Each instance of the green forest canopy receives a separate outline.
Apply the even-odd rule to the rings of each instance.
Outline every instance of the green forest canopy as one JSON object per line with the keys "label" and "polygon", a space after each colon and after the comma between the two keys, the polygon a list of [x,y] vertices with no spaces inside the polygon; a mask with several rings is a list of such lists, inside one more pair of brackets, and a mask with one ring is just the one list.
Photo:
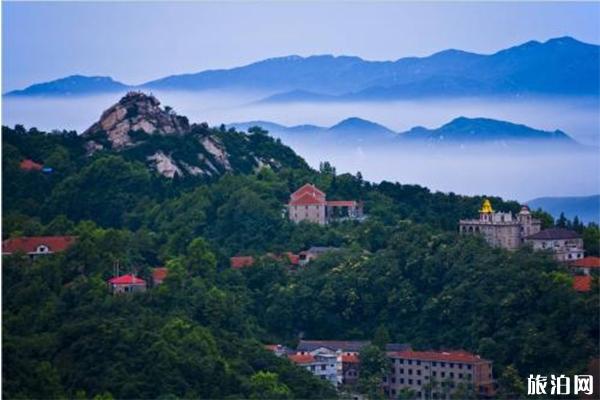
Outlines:
{"label": "green forest canopy", "polygon": [[[133,398],[166,397],[324,398],[337,396],[331,387],[305,371],[265,351],[260,343],[295,343],[300,336],[318,339],[370,339],[383,330],[393,341],[411,343],[414,348],[463,348],[491,359],[501,383],[534,373],[575,373],[584,371],[590,356],[598,353],[598,289],[582,295],[572,290],[570,273],[547,254],[524,248],[516,252],[490,248],[482,239],[457,235],[458,219],[475,216],[484,197],[429,192],[425,187],[386,182],[375,184],[364,181],[360,175],[339,174],[326,162],[318,172],[295,160],[289,148],[263,134],[246,145],[261,147],[292,160],[279,170],[264,168],[256,172],[240,169],[210,180],[189,177],[171,180],[152,172],[138,154],[106,151],[86,157],[82,139],[71,131],[50,133],[3,127],[3,236],[77,234],[78,242],[66,252],[30,262],[18,256],[3,258],[3,395],[8,398],[99,397]],[[349,222],[320,226],[303,223],[294,225],[282,217],[282,209],[292,191],[310,181],[332,198],[364,199],[368,219],[363,223]],[[341,247],[345,250],[324,256],[302,271],[290,275],[278,261],[260,256],[255,267],[239,271],[229,270],[228,257],[239,254],[261,256],[268,252],[298,251],[314,245]],[[112,297],[105,286],[117,260],[123,269],[149,279],[150,268],[164,264],[170,272],[164,284],[142,295]],[[598,254],[599,226],[561,219],[556,223],[582,232],[588,254]],[[52,167],[53,173],[20,170],[19,163],[25,157]],[[495,209],[518,212],[519,204],[489,196]],[[240,133],[214,129],[212,133],[239,142]],[[555,223],[547,213],[537,212],[546,227]]]}

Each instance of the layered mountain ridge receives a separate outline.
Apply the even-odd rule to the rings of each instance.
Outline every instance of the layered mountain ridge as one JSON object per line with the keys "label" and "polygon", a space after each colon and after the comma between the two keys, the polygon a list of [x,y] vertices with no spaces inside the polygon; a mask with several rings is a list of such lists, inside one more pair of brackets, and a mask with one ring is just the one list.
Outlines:
{"label": "layered mountain ridge", "polygon": [[600,80],[597,71],[600,60],[600,46],[581,42],[571,37],[559,37],[542,42],[531,41],[487,55],[452,49],[438,52],[426,57],[407,57],[392,61],[368,61],[357,57],[324,55],[304,57],[292,56],[267,59],[240,67],[169,76],[148,82],[138,86],[128,86],[110,79],[98,82],[98,77],[70,77],[29,87],[22,90],[6,93],[10,96],[50,96],[92,94],[137,88],[148,90],[187,91],[218,90],[249,90],[268,93],[267,102],[386,100],[419,97],[464,96],[565,95],[599,95]]}

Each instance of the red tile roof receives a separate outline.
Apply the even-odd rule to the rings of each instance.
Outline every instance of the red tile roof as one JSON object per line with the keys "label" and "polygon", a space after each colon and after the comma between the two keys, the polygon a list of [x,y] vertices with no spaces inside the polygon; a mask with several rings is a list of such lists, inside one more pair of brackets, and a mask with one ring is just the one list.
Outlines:
{"label": "red tile roof", "polygon": [[324,192],[319,189],[314,185],[307,183],[290,195],[291,199],[293,199],[297,198],[306,193],[309,193],[314,195],[315,196],[324,198],[326,195]]}
{"label": "red tile roof", "polygon": [[290,264],[294,265],[298,265],[299,263],[299,255],[291,252],[286,252],[285,254],[289,260]]}
{"label": "red tile roof", "polygon": [[349,355],[345,354],[341,356],[341,358],[343,363],[359,363],[360,361],[358,356],[353,354],[354,355]]}
{"label": "red tile roof", "polygon": [[146,284],[145,280],[139,278],[132,274],[126,274],[128,275],[123,275],[118,277],[114,277],[108,280],[109,283],[115,285],[144,285]]}
{"label": "red tile roof", "polygon": [[291,199],[289,203],[290,206],[315,205],[325,205],[326,201],[324,197],[320,197],[312,193],[306,193],[298,197]]}
{"label": "red tile roof", "polygon": [[252,266],[254,263],[254,258],[251,256],[235,256],[230,258],[230,264],[231,268],[236,269],[240,269],[246,267]]}
{"label": "red tile roof", "polygon": [[314,356],[310,354],[292,354],[294,355],[289,355],[288,358],[293,362],[299,364],[306,364],[314,362],[315,360]]}
{"label": "red tile roof", "polygon": [[389,355],[395,358],[399,358],[416,360],[429,361],[461,362],[468,363],[486,361],[479,356],[462,350],[456,351],[412,351],[390,352]]}
{"label": "red tile roof", "polygon": [[161,283],[166,277],[168,273],[168,269],[164,267],[157,267],[152,270],[152,279],[154,283]]}
{"label": "red tile roof", "polygon": [[570,264],[571,266],[585,268],[600,268],[600,257],[597,257],[589,256],[575,261]]}
{"label": "red tile roof", "polygon": [[37,163],[29,159],[25,159],[20,162],[20,169],[28,171],[37,171],[42,170],[43,166],[43,165]]}
{"label": "red tile roof", "polygon": [[574,289],[579,292],[588,292],[592,289],[591,288],[592,277],[588,275],[585,275],[581,276],[574,276],[573,279],[573,289]]}
{"label": "red tile roof", "polygon": [[77,237],[73,236],[39,236],[35,237],[25,237],[11,238],[2,242],[2,254],[11,254],[16,252],[33,253],[37,253],[38,248],[42,245],[48,247],[48,253],[60,252],[65,250],[72,245],[76,241]]}

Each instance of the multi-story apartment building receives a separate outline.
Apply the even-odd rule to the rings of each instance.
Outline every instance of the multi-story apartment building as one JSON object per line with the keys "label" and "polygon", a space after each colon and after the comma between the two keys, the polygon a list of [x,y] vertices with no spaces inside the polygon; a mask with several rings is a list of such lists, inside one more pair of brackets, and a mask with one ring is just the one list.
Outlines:
{"label": "multi-story apartment building", "polygon": [[459,390],[472,391],[476,392],[478,396],[486,397],[495,395],[495,384],[492,374],[492,365],[491,361],[483,359],[479,356],[463,351],[409,351],[387,352],[391,360],[390,372],[388,376],[384,378],[383,387],[385,394],[394,400],[403,389],[412,391],[414,396],[419,399],[438,399],[443,400],[448,399]]}
{"label": "multi-story apartment building", "polygon": [[462,234],[477,234],[482,235],[489,244],[496,247],[502,247],[511,250],[515,250],[523,244],[526,237],[534,234],[540,231],[541,227],[541,222],[533,218],[527,206],[523,206],[519,213],[515,216],[510,212],[494,212],[491,205],[490,201],[486,199],[480,211],[479,219],[460,220],[459,225],[459,232]]}

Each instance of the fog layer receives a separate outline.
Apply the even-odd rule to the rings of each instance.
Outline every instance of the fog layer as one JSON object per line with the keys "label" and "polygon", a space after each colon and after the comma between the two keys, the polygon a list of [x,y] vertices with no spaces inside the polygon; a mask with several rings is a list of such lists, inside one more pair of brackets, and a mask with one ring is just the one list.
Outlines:
{"label": "fog layer", "polygon": [[[497,100],[484,99],[432,100],[356,103],[313,103],[257,104],[256,99],[264,97],[265,93],[203,93],[197,94],[166,92],[155,94],[163,104],[171,106],[181,115],[187,116],[191,122],[207,122],[211,125],[260,120],[287,125],[312,124],[330,126],[348,117],[358,117],[376,122],[396,131],[405,131],[415,126],[438,127],[459,116],[490,118],[525,124],[534,128],[548,130],[562,130],[581,143],[596,146],[600,145],[598,99],[527,99]],[[396,148],[329,146],[313,146],[294,139],[289,144],[314,167],[324,160],[332,162],[339,172],[361,172],[365,178],[375,181],[387,180],[424,185],[434,190],[451,191],[464,194],[493,194],[522,201],[541,196],[586,195],[600,193],[600,169],[598,153],[594,151],[574,154],[568,151],[549,154],[532,152],[528,155],[509,155],[501,148],[485,151],[480,154],[465,154],[459,151],[451,151],[431,153],[427,151],[403,151]],[[21,124],[43,130],[64,129],[83,131],[99,118],[101,112],[117,101],[121,97],[117,94],[78,98],[56,99],[5,98],[3,104],[3,125]]]}

